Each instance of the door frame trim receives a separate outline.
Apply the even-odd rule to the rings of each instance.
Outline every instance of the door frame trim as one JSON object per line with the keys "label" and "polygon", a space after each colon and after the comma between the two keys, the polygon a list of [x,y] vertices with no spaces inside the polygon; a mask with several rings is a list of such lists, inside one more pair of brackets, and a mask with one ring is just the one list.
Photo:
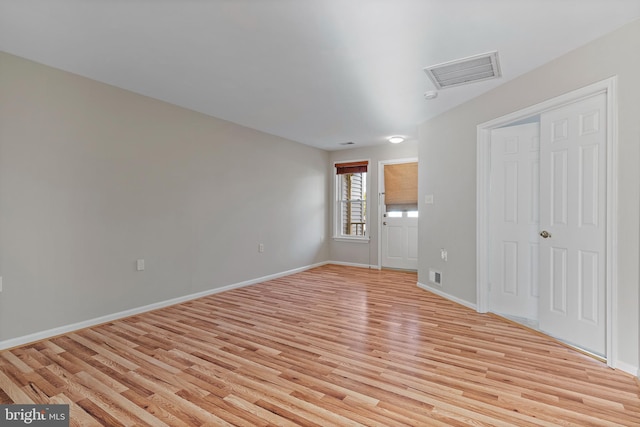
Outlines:
{"label": "door frame trim", "polygon": [[618,329],[617,320],[613,313],[617,303],[618,226],[617,222],[618,202],[618,181],[617,88],[617,75],[609,78],[492,120],[477,125],[476,237],[477,312],[484,313],[488,312],[489,274],[490,257],[489,246],[489,215],[491,130],[533,116],[564,106],[601,93],[606,93],[607,128],[606,141],[607,164],[606,179],[606,241],[605,245],[606,257],[605,291],[606,295],[606,355],[607,365],[615,368]]}
{"label": "door frame trim", "polygon": [[406,163],[419,162],[418,157],[411,157],[409,158],[391,159],[378,161],[378,222],[377,226],[378,230],[377,234],[378,238],[378,258],[380,267],[383,268],[382,257],[382,224],[383,220],[382,211],[382,189],[384,186],[384,166],[390,164],[401,164]]}

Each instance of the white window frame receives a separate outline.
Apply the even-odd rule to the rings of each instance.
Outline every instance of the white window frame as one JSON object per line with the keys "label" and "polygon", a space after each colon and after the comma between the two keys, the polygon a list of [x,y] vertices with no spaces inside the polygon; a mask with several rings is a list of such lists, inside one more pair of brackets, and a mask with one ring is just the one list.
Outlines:
{"label": "white window frame", "polygon": [[[369,236],[371,232],[370,225],[370,204],[372,203],[369,192],[372,172],[370,159],[355,159],[351,160],[338,160],[333,163],[334,196],[333,199],[333,240],[338,241],[361,243],[366,243],[370,240]],[[360,162],[364,162],[368,162],[367,171],[364,183],[367,196],[365,203],[367,213],[365,217],[365,236],[351,236],[342,234],[342,227],[341,208],[342,204],[341,195],[341,177],[337,173],[336,165],[341,163]]]}

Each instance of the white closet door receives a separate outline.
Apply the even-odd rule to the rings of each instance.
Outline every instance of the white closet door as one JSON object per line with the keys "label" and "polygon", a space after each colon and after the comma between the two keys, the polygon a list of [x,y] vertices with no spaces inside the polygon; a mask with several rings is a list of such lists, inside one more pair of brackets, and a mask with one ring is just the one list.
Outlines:
{"label": "white closet door", "polygon": [[491,211],[490,240],[491,261],[490,274],[490,310],[500,314],[535,320],[538,316],[538,240],[539,205],[538,200],[539,160],[539,123],[522,124],[493,130],[491,140],[491,194],[490,207]]}
{"label": "white closet door", "polygon": [[606,94],[600,94],[541,115],[540,180],[540,230],[546,237],[540,236],[540,277],[539,323],[540,329],[563,340],[603,356],[606,350],[605,297],[605,252],[606,244],[605,225],[606,171]]}

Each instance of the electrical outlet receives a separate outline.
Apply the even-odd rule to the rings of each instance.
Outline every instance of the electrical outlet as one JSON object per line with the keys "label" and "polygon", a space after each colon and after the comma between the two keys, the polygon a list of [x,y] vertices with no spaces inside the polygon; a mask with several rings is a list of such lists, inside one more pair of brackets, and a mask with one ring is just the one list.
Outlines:
{"label": "electrical outlet", "polygon": [[441,258],[443,261],[447,261],[448,257],[448,253],[446,249],[442,248],[440,250],[441,254]]}
{"label": "electrical outlet", "polygon": [[138,259],[136,263],[136,267],[137,271],[144,271],[145,269],[145,263],[144,259]]}
{"label": "electrical outlet", "polygon": [[264,245],[263,243],[259,243],[258,247],[258,251],[259,253],[263,253],[264,251]]}

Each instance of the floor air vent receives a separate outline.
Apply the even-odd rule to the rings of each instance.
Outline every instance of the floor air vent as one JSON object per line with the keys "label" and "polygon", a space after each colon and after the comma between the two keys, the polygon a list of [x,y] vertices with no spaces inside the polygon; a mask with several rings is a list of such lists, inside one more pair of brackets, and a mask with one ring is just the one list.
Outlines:
{"label": "floor air vent", "polygon": [[501,73],[499,64],[497,51],[493,51],[485,54],[477,55],[424,68],[425,72],[433,82],[437,89],[443,89],[500,77]]}

